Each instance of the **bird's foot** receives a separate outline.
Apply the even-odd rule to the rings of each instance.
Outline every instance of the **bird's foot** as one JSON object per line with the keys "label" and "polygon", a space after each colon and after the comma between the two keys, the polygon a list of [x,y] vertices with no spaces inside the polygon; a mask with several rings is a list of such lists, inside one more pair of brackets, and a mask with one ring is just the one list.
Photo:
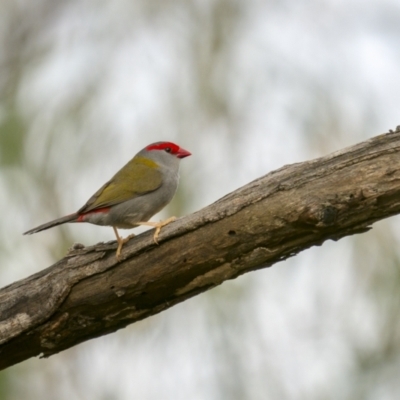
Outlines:
{"label": "bird's foot", "polygon": [[125,238],[121,238],[118,233],[117,229],[114,226],[113,228],[117,239],[118,245],[116,253],[116,257],[119,262],[123,245],[128,242],[131,238],[135,236],[135,234],[131,234]]}
{"label": "bird's foot", "polygon": [[158,242],[158,236],[161,230],[161,228],[169,224],[169,223],[174,222],[177,218],[174,216],[171,217],[163,221],[161,221],[156,225],[156,229],[154,235],[153,234],[153,239],[156,244],[160,244]]}
{"label": "bird's foot", "polygon": [[161,230],[161,228],[176,220],[177,218],[174,216],[171,217],[163,221],[157,222],[138,222],[135,224],[140,225],[151,226],[156,228],[155,232],[153,236],[153,239],[156,244],[159,244],[158,239],[159,234]]}

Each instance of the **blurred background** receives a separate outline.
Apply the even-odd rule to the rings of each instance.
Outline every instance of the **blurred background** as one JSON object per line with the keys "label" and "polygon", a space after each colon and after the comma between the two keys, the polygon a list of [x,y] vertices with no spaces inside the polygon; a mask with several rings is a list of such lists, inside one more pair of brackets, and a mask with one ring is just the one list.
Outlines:
{"label": "blurred background", "polygon": [[[88,245],[115,239],[111,229],[82,224],[62,226],[33,236],[21,236],[25,230],[78,209],[89,197],[140,149],[152,141],[172,140],[194,153],[181,164],[181,186],[172,204],[154,219],[175,215],[184,216],[207,205],[240,186],[283,165],[318,157],[395,128],[400,122],[400,2],[396,0],[117,0],[111,2],[90,0],[0,0],[0,206],[2,211],[0,230],[0,287],[24,278],[57,261],[75,241]],[[399,217],[377,223],[371,232],[309,250],[292,259],[239,278],[116,333],[83,344],[45,360],[32,359],[0,372],[0,400],[28,399],[143,400],[266,400],[398,399],[400,391],[400,236]]]}

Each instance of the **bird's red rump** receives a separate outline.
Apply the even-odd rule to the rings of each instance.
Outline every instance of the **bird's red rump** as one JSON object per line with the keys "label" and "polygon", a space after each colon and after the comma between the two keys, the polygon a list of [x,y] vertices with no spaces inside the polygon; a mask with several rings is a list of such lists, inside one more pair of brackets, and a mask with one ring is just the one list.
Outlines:
{"label": "bird's red rump", "polygon": [[111,207],[105,207],[103,208],[99,208],[86,213],[80,214],[77,219],[77,222],[84,222],[84,217],[91,214],[100,213],[105,213],[109,211]]}

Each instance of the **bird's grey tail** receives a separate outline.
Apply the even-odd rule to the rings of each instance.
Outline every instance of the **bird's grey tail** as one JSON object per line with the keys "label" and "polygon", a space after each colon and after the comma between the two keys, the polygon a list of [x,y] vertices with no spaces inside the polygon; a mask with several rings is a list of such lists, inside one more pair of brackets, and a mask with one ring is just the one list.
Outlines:
{"label": "bird's grey tail", "polygon": [[74,213],[55,220],[49,222],[36,227],[22,234],[26,235],[29,234],[33,234],[53,227],[56,226],[69,222],[74,222],[78,219],[78,214]]}

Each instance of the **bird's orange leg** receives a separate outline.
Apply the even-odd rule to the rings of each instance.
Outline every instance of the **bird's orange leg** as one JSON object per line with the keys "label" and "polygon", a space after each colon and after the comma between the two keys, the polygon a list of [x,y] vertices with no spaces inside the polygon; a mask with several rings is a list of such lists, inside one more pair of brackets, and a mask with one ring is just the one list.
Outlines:
{"label": "bird's orange leg", "polygon": [[137,222],[134,224],[138,225],[142,225],[154,227],[156,228],[153,238],[154,242],[159,245],[158,240],[158,236],[161,229],[163,227],[172,222],[176,220],[177,218],[173,216],[163,221],[158,222]]}
{"label": "bird's orange leg", "polygon": [[127,242],[133,237],[135,236],[135,234],[131,234],[125,238],[121,238],[116,228],[113,225],[113,229],[117,239],[118,245],[116,255],[117,260],[120,261],[120,257],[122,248],[123,245]]}

